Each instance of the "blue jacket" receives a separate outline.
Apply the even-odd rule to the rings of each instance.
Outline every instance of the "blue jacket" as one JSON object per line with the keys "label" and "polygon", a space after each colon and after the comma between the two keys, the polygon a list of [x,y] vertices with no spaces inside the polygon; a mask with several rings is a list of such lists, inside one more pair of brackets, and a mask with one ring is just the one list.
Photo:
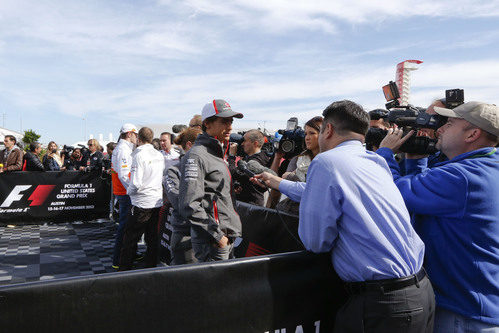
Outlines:
{"label": "blue jacket", "polygon": [[426,249],[426,258],[425,265],[435,290],[437,305],[470,318],[493,324],[499,325],[499,154],[495,148],[485,148],[462,154],[450,160],[436,164],[434,168],[428,169],[421,168],[421,160],[415,160],[411,167],[419,167],[419,170],[408,170],[408,176],[401,177],[391,149],[381,148],[377,152],[387,160],[396,183],[401,192],[409,211],[414,214],[415,228],[425,243]]}

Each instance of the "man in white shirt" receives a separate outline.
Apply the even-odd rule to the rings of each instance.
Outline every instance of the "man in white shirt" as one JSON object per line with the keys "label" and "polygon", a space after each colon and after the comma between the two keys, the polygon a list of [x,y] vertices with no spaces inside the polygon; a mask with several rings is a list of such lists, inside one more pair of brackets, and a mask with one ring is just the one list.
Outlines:
{"label": "man in white shirt", "polygon": [[159,210],[163,203],[163,191],[162,184],[165,161],[163,155],[155,149],[151,144],[154,136],[153,132],[150,128],[144,127],[139,130],[138,137],[138,147],[132,154],[132,165],[130,175],[130,182],[127,191],[132,205],[126,226],[123,241],[120,260],[120,270],[127,270],[131,269],[135,253],[135,246],[143,233],[147,247],[145,258],[145,263],[146,267],[154,267],[157,265],[158,253],[158,237],[157,226],[159,215]]}
{"label": "man in white shirt", "polygon": [[160,136],[161,153],[163,154],[165,161],[165,170],[166,170],[171,166],[175,164],[179,161],[180,155],[174,148],[172,145],[172,137],[171,133],[167,132],[163,132]]}
{"label": "man in white shirt", "polygon": [[122,126],[118,143],[112,154],[111,162],[112,170],[112,180],[113,192],[119,204],[119,223],[116,234],[113,257],[112,267],[115,269],[119,269],[120,256],[124,232],[127,221],[128,215],[131,205],[130,199],[127,194],[127,190],[129,183],[130,170],[132,162],[132,158],[131,156],[137,142],[138,131],[135,125],[127,123]]}

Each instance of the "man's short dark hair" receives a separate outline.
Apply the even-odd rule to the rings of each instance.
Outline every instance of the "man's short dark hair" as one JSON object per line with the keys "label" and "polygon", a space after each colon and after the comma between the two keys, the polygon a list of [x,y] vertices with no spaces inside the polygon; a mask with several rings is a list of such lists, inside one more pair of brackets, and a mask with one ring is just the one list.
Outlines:
{"label": "man's short dark hair", "polygon": [[172,133],[168,132],[162,132],[160,135],[160,137],[164,135],[168,135],[168,136],[170,140],[171,143],[172,139]]}
{"label": "man's short dark hair", "polygon": [[148,143],[151,144],[154,137],[154,133],[153,133],[152,129],[151,129],[147,127],[142,127],[139,131],[138,136],[139,140],[144,143]]}
{"label": "man's short dark hair", "polygon": [[31,142],[33,143],[30,143],[29,147],[29,151],[31,152],[35,152],[35,151],[39,146],[40,148],[40,143],[36,142]]}
{"label": "man's short dark hair", "polygon": [[109,150],[114,150],[116,147],[117,143],[113,142],[110,142],[106,144],[106,148]]}
{"label": "man's short dark hair", "polygon": [[334,102],[327,107],[323,112],[324,120],[324,124],[331,123],[336,132],[341,135],[345,135],[348,132],[354,132],[365,136],[369,127],[369,116],[360,105],[348,100]]}
{"label": "man's short dark hair", "polygon": [[261,148],[265,142],[265,137],[262,133],[261,131],[254,129],[252,130],[247,131],[245,135],[247,135],[249,140],[252,142],[256,142],[255,141],[258,143],[259,148]]}
{"label": "man's short dark hair", "polygon": [[213,122],[217,120],[217,116],[213,116],[206,118],[202,123],[202,131],[205,132],[206,132],[207,129],[206,124],[209,123]]}
{"label": "man's short dark hair", "polygon": [[17,143],[17,141],[15,137],[16,136],[10,135],[4,135],[6,136],[4,137],[9,139],[9,141],[14,141],[12,142]]}

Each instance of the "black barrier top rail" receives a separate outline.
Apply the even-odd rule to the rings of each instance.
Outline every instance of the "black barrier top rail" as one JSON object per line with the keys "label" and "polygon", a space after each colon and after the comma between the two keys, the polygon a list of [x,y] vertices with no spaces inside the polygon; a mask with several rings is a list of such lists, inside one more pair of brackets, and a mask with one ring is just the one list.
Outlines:
{"label": "black barrier top rail", "polygon": [[242,258],[222,262],[198,264],[105,274],[97,276],[68,278],[44,282],[34,282],[0,287],[0,327],[6,331],[19,331],[84,332],[107,331],[134,332],[139,331],[226,332],[263,332],[285,328],[294,331],[300,325],[305,332],[327,331],[331,329],[334,314],[345,298],[341,283],[331,268],[330,256],[326,254],[319,255],[303,252],[294,252],[251,258]]}

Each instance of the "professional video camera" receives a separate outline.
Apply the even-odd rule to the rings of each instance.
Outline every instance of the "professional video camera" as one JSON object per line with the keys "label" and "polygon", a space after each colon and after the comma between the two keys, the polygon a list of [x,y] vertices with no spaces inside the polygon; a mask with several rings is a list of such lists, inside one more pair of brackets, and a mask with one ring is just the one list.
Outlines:
{"label": "professional video camera", "polygon": [[278,150],[283,151],[285,159],[290,159],[305,150],[305,133],[303,129],[298,126],[298,120],[296,117],[292,117],[287,121],[287,125],[285,130],[278,130],[278,133],[282,135],[282,136],[278,143]]}
{"label": "professional video camera", "polygon": [[242,144],[244,140],[245,131],[240,131],[242,132],[232,133],[230,134],[229,143],[236,143],[238,144],[236,156],[244,156],[246,155],[242,146]]}
{"label": "professional video camera", "polygon": [[[407,134],[411,130],[415,130],[415,134],[404,143],[400,149],[402,152],[418,154],[434,154],[437,150],[435,147],[437,140],[424,136],[417,136],[417,131],[424,128],[436,130],[446,122],[448,118],[438,115],[431,115],[426,113],[426,109],[412,106],[413,105],[400,105],[398,98],[400,97],[397,85],[391,80],[388,85],[383,86],[383,91],[387,101],[386,108],[390,110],[384,118],[390,123],[403,128],[403,135]],[[453,108],[464,103],[464,91],[461,89],[446,90],[446,95],[445,104],[447,108]],[[379,128],[371,128],[366,136],[366,146],[373,145],[379,146],[378,140],[386,137],[387,131]]]}
{"label": "professional video camera", "polygon": [[61,151],[61,155],[63,155],[65,159],[69,159],[74,149],[74,147],[72,146],[64,145],[62,150]]}

